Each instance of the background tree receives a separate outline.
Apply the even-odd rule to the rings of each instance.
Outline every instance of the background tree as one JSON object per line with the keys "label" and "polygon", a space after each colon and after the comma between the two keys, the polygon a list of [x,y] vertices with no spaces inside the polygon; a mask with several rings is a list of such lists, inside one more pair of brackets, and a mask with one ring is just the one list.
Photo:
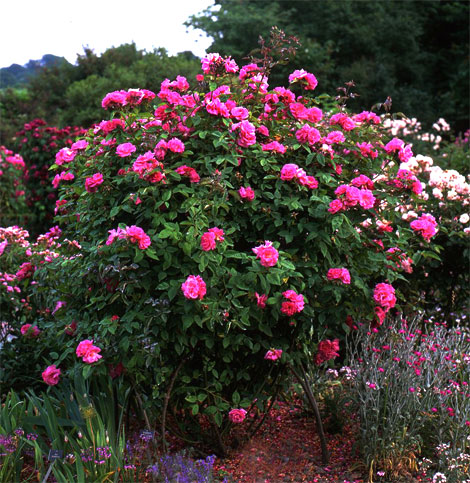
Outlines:
{"label": "background tree", "polygon": [[192,16],[186,25],[201,29],[215,40],[208,50],[233,56],[238,62],[257,46],[258,33],[267,38],[271,25],[277,25],[289,35],[297,35],[302,44],[298,57],[287,67],[279,66],[273,73],[270,81],[281,83],[293,69],[302,67],[315,72],[322,90],[328,92],[350,80],[354,80],[359,97],[350,105],[352,109],[368,109],[377,102],[382,102],[390,95],[393,100],[393,109],[418,118],[427,126],[444,116],[456,131],[466,131],[469,123],[469,3],[465,1],[389,1],[325,0],[313,2],[285,0],[215,0],[217,9],[209,8],[197,16]]}

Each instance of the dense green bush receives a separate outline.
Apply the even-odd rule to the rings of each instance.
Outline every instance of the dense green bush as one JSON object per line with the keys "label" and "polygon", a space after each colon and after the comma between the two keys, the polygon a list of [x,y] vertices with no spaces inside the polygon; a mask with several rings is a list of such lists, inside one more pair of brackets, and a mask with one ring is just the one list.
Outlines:
{"label": "dense green bush", "polygon": [[[427,244],[436,231],[436,224],[423,216],[424,226],[413,230],[394,207],[419,202],[420,183],[412,177],[402,183],[397,176],[398,160],[407,161],[413,153],[401,140],[385,138],[376,115],[368,112],[352,117],[340,106],[330,112],[322,111],[318,100],[310,96],[317,79],[303,70],[290,75],[292,90],[280,88],[268,92],[266,72],[252,64],[241,69],[230,59],[211,54],[202,61],[204,75],[193,92],[183,77],[163,82],[154,113],[149,106],[155,94],[145,90],[116,91],[103,98],[103,106],[113,110],[112,120],[101,122],[67,155],[56,160],[54,184],[61,186],[57,220],[63,229],[62,237],[48,236],[49,248],[60,255],[37,268],[33,295],[44,298],[52,316],[37,318],[41,329],[61,340],[62,352],[49,355],[45,362],[63,368],[62,375],[77,362],[73,354],[80,341],[87,344],[76,352],[85,358],[84,375],[106,372],[110,366],[125,368],[123,376],[165,418],[168,411],[181,421],[200,413],[217,427],[226,422],[229,408],[246,408],[249,419],[254,416],[253,405],[261,409],[278,386],[286,383],[284,363],[300,364],[320,332],[336,337],[347,331],[346,316],[379,324],[402,296],[392,285],[404,279],[403,268],[389,263],[389,253],[375,248],[381,244],[397,256],[414,257],[424,235]],[[271,348],[283,351],[280,363],[264,357]],[[72,337],[64,335],[76,326]]]}

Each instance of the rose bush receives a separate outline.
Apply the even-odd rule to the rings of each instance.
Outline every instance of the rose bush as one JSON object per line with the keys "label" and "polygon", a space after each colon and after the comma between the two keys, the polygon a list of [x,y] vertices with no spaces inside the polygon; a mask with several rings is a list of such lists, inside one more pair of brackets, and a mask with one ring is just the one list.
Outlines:
{"label": "rose bush", "polygon": [[[158,95],[138,89],[109,94],[104,105],[113,115],[89,131],[73,154],[56,157],[54,183],[60,186],[60,198],[56,203],[57,220],[62,230],[57,257],[39,265],[34,275],[34,293],[53,313],[53,319],[41,316],[38,325],[43,334],[60,335],[63,351],[44,358],[62,368],[80,363],[74,354],[78,340],[97,343],[91,359],[82,366],[85,376],[102,373],[119,364],[126,369],[123,376],[153,409],[166,417],[168,407],[181,420],[200,413],[215,427],[229,421],[230,410],[251,407],[263,408],[278,386],[287,383],[285,364],[270,364],[264,355],[275,347],[284,362],[300,365],[320,332],[322,336],[341,337],[349,330],[346,320],[367,320],[380,324],[388,311],[403,302],[402,293],[393,286],[406,280],[407,269],[390,261],[390,248],[415,261],[424,242],[396,208],[421,204],[420,194],[405,183],[395,183],[399,165],[413,156],[409,144],[385,136],[376,115],[367,111],[353,117],[343,106],[327,111],[311,94],[316,85],[314,74],[296,70],[291,77],[291,89],[278,87],[269,92],[267,69],[252,63],[239,69],[231,59],[212,54],[204,59],[198,87],[191,92],[185,78],[164,81]],[[433,254],[428,241],[425,252]]]}
{"label": "rose bush", "polygon": [[[68,126],[61,128],[50,126],[42,119],[35,119],[25,124],[21,130],[15,133],[13,140],[13,150],[20,154],[26,163],[23,175],[23,179],[27,209],[20,213],[27,213],[27,219],[23,221],[16,219],[13,223],[23,225],[34,237],[47,230],[51,223],[54,215],[54,202],[57,196],[56,191],[51,184],[51,176],[49,169],[56,159],[56,154],[59,149],[58,160],[64,159],[65,153],[65,162],[70,162],[75,149],[74,140],[79,136],[83,136],[87,131],[82,128],[74,126]],[[8,226],[4,222],[1,226]]]}

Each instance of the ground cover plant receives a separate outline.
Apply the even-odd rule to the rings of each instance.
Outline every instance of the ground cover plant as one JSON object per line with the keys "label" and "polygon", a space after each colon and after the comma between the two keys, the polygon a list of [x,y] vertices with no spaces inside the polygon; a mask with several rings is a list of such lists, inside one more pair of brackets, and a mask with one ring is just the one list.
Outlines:
{"label": "ground cover plant", "polygon": [[[169,466],[187,467],[190,474],[209,474],[215,460],[193,463],[179,455],[170,465],[164,456],[141,458],[135,469],[129,461],[122,414],[140,414],[155,451],[168,452],[172,433],[201,453],[225,456],[259,430],[277,399],[291,392],[293,380],[314,411],[324,463],[328,461],[327,439],[319,413],[329,414],[327,430],[344,427],[332,387],[323,390],[316,371],[345,353],[346,336],[365,326],[372,335],[381,332],[395,312],[416,313],[420,296],[436,293],[408,281],[413,271],[431,260],[438,262],[442,248],[433,241],[441,233],[452,233],[446,223],[457,226],[455,213],[464,210],[465,178],[459,185],[457,204],[440,214],[420,178],[433,176],[407,142],[390,134],[378,115],[370,111],[352,114],[344,107],[354,85],[348,83],[337,98],[312,95],[318,83],[313,73],[295,69],[289,77],[289,88],[269,89],[269,71],[276,63],[274,52],[284,59],[291,53],[290,39],[274,29],[271,47],[262,46],[261,57],[239,68],[232,58],[210,53],[204,60],[194,90],[184,77],[164,81],[158,94],[141,88],[109,92],[101,102],[109,116],[69,146],[58,151],[51,169],[53,187],[60,190],[55,205],[55,226],[30,241],[28,233],[17,226],[0,229],[1,309],[12,315],[2,325],[1,386],[21,391],[29,387],[28,399],[41,413],[32,422],[42,428],[38,446],[44,455],[50,444],[70,449],[69,466],[54,465],[55,478],[108,478],[158,478]],[[387,440],[370,418],[356,409],[361,430],[384,443],[362,448],[368,472],[392,472],[384,462],[388,456],[393,463],[409,456],[422,435],[411,431],[401,441],[394,432]],[[344,396],[359,399],[371,389],[343,383]],[[464,223],[458,219],[457,239],[464,245]],[[114,416],[104,424],[106,402],[114,407]],[[450,456],[456,447],[448,431],[445,435]],[[65,435],[53,420],[59,418],[71,432]],[[357,353],[350,361],[351,368],[363,357]],[[415,401],[409,420],[422,407]],[[356,346],[367,353],[366,338]],[[93,447],[89,462],[81,456]],[[37,469],[42,476],[46,467],[37,462]],[[2,429],[5,438],[14,437],[9,430]],[[444,300],[447,288],[443,284],[440,293]]]}

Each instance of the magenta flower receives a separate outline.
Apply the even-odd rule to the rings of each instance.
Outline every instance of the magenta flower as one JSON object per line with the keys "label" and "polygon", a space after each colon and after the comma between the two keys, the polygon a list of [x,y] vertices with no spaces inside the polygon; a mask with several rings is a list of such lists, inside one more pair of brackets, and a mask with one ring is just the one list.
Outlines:
{"label": "magenta flower", "polygon": [[203,279],[199,276],[189,275],[186,280],[181,286],[184,296],[188,299],[198,299],[202,300],[206,293],[206,285]]}
{"label": "magenta flower", "polygon": [[271,267],[277,264],[279,253],[272,245],[272,242],[268,241],[265,241],[265,244],[254,248],[252,250],[260,260],[261,265],[265,267]]}
{"label": "magenta flower", "polygon": [[49,385],[54,385],[58,384],[60,375],[61,374],[61,370],[54,365],[51,365],[46,368],[46,370],[42,372],[42,377],[45,383]]}
{"label": "magenta flower", "polygon": [[375,286],[374,292],[374,299],[380,306],[384,308],[386,312],[395,306],[396,303],[395,290],[392,285],[385,283],[380,283]]}
{"label": "magenta flower", "polygon": [[251,201],[255,198],[255,194],[254,190],[250,187],[241,187],[238,191],[239,194],[242,199],[248,199],[246,200]]}
{"label": "magenta flower", "polygon": [[136,147],[131,143],[125,143],[118,145],[116,149],[116,153],[121,157],[127,157],[129,156],[136,151]]}
{"label": "magenta flower", "polygon": [[256,292],[255,291],[255,295],[257,302],[257,306],[263,309],[266,307],[266,303],[267,299],[268,298],[266,294],[263,294],[261,295]]}
{"label": "magenta flower", "polygon": [[350,284],[350,274],[348,270],[344,268],[332,268],[328,270],[327,276],[328,280],[338,280],[342,282],[344,284]]}
{"label": "magenta flower", "polygon": [[85,183],[85,188],[87,192],[92,193],[96,192],[98,188],[98,186],[102,184],[103,182],[103,175],[100,173],[96,173],[91,177],[86,178]]}
{"label": "magenta flower", "polygon": [[77,357],[82,357],[83,362],[90,364],[96,362],[103,357],[98,353],[102,350],[98,347],[93,345],[93,340],[85,340],[80,342],[76,349],[76,353]]}
{"label": "magenta flower", "polygon": [[24,324],[21,328],[20,330],[22,335],[28,337],[34,338],[40,335],[40,330],[37,326],[33,326],[30,324]]}
{"label": "magenta flower", "polygon": [[282,349],[271,349],[267,351],[264,357],[264,359],[274,361],[280,359],[282,355]]}
{"label": "magenta flower", "polygon": [[137,243],[139,248],[139,249],[143,250],[148,248],[151,244],[150,237],[146,234],[142,228],[133,225],[126,228],[126,236],[131,243]]}
{"label": "magenta flower", "polygon": [[241,423],[243,422],[245,418],[247,413],[246,410],[242,409],[232,409],[229,413],[229,417],[230,421],[236,424]]}

